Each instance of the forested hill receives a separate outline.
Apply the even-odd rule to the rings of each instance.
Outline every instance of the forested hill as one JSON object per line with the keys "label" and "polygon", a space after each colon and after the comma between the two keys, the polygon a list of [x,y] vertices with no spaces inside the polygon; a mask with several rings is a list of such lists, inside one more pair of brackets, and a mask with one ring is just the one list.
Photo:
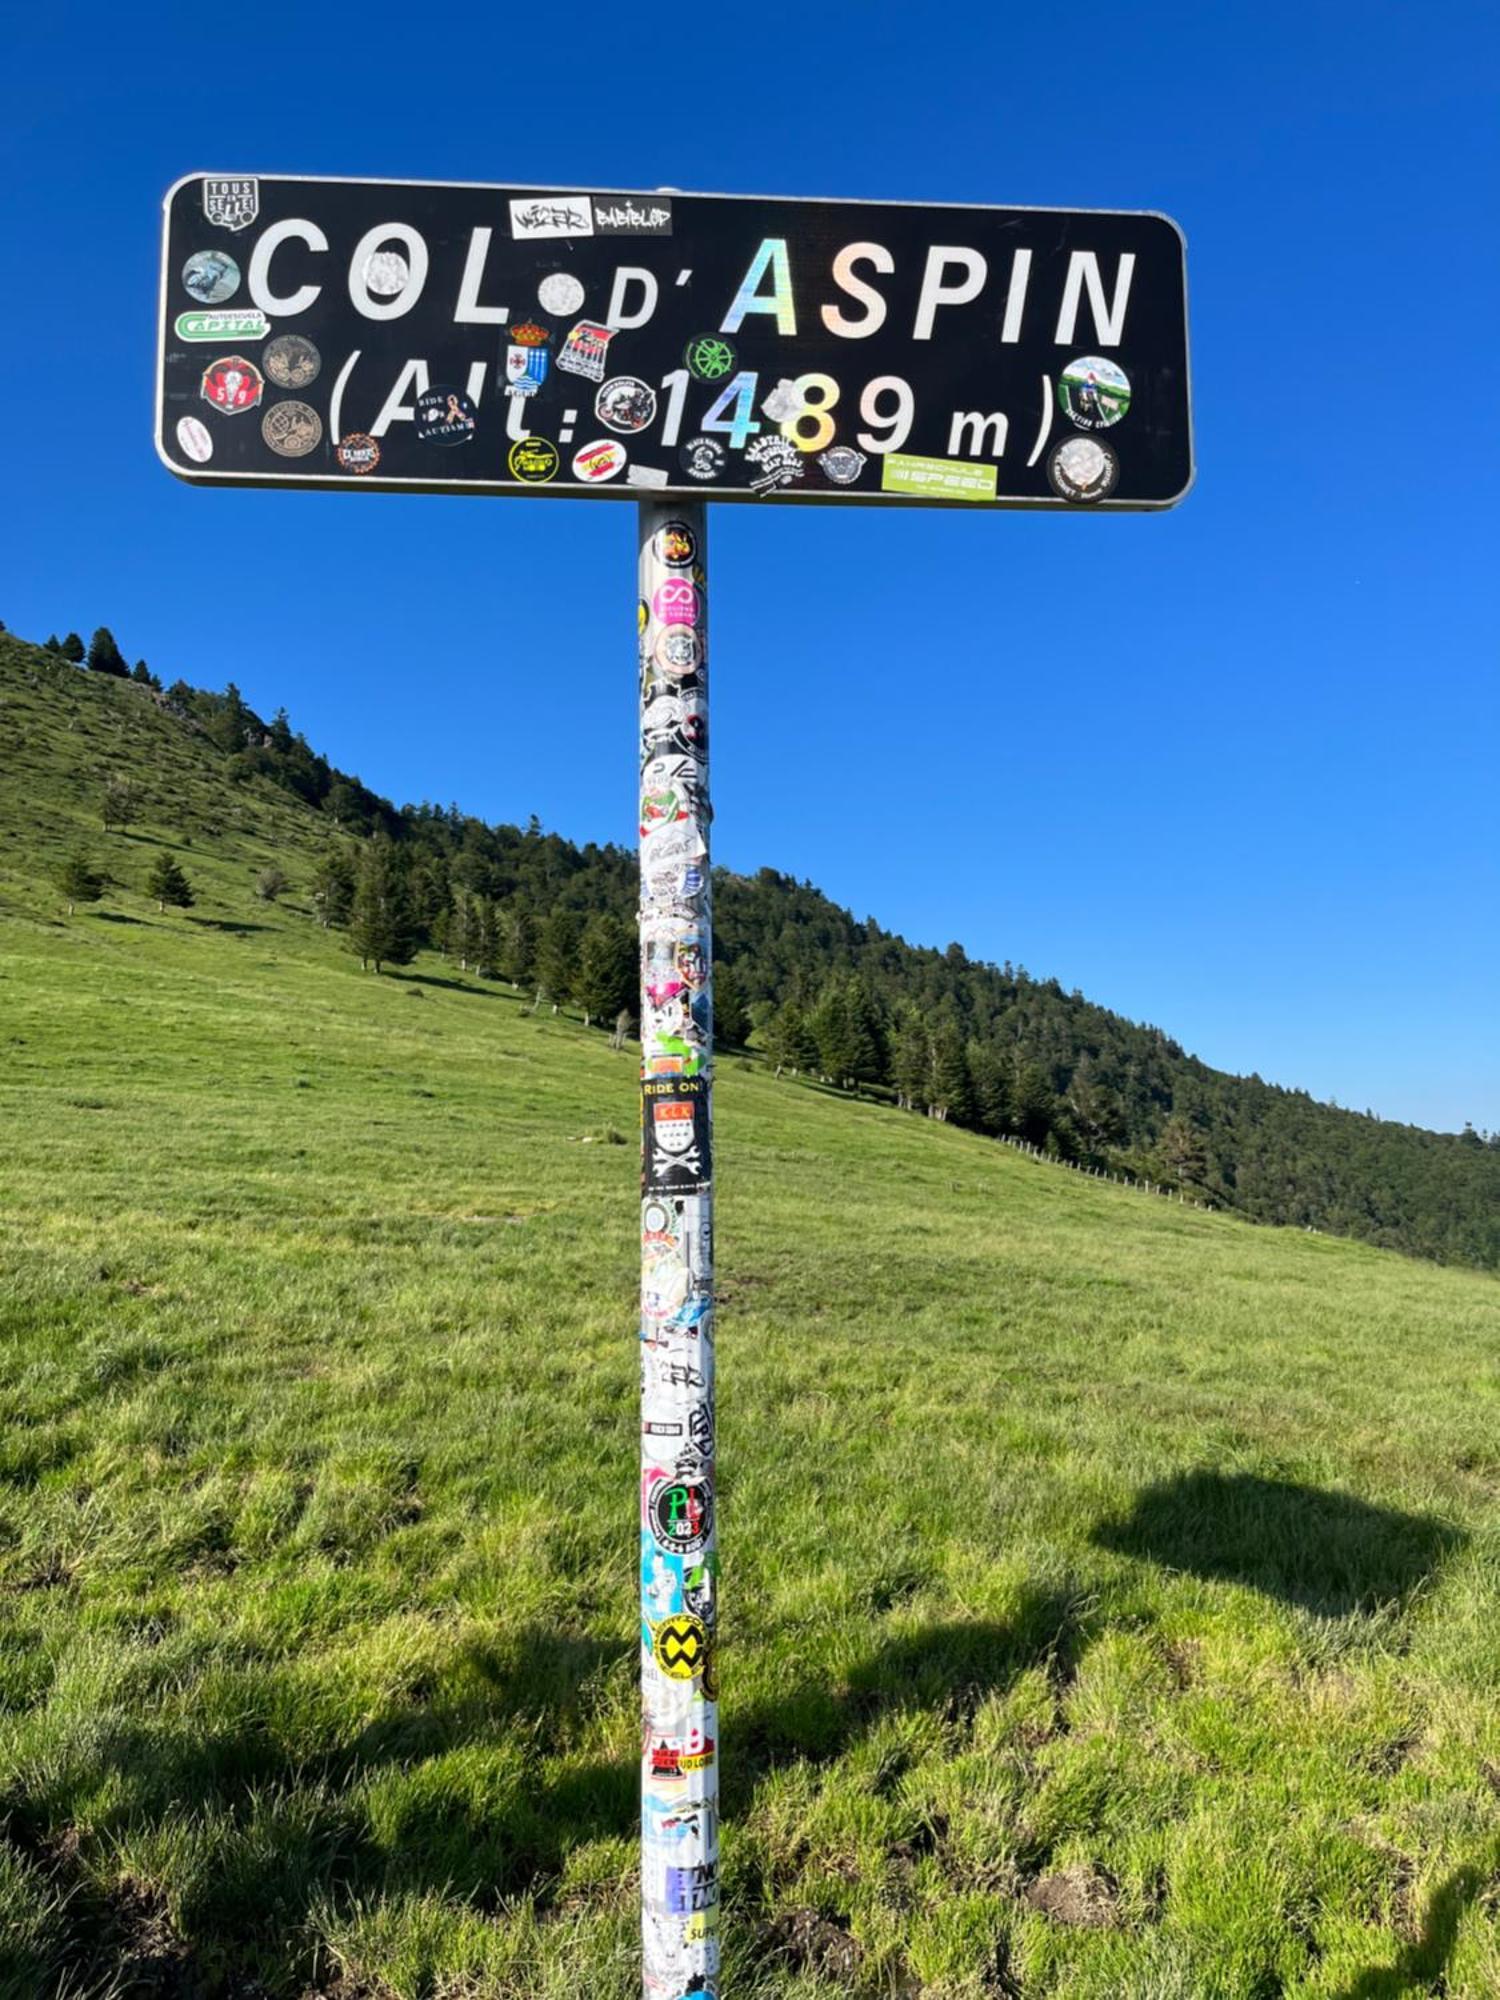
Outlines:
{"label": "forested hill", "polygon": [[[1133,1023],[1022,969],[971,961],[960,947],[917,948],[782,874],[715,874],[718,1031],[791,1076],[810,1076],[923,1113],[1177,1186],[1254,1221],[1312,1227],[1435,1259],[1500,1268],[1500,1136],[1438,1134],[1316,1102],[1305,1093],[1209,1069],[1157,1028]],[[73,637],[38,647],[0,636],[0,691],[9,740],[3,782],[12,803],[66,801],[67,815],[12,819],[7,871],[16,874],[15,841],[34,840],[33,875],[56,885],[66,860],[111,869],[101,815],[176,825],[199,854],[255,800],[275,800],[288,904],[367,947],[360,910],[384,912],[376,957],[399,964],[419,947],[443,951],[484,976],[526,984],[609,1025],[633,997],[634,851],[573,843],[537,827],[489,826],[453,806],[392,806],[313,750],[281,711],[268,721],[251,711],[232,684],[221,694],[159,681],[143,661],[131,670],[106,631],[87,650]],[[166,776],[164,752],[192,762],[193,784]]]}

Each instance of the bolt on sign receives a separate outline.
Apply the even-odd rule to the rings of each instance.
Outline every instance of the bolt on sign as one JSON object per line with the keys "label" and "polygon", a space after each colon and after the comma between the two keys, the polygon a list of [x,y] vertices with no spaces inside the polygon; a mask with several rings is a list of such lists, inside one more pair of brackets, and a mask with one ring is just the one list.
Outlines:
{"label": "bolt on sign", "polygon": [[197,483],[622,497],[636,500],[640,934],[640,1401],[641,1969],[644,2000],[717,2000],[721,1993],[713,1077],[708,500],[1128,509],[1170,507],[1192,482],[1182,237],[1161,216],[195,174],[167,196],[155,442],[169,469]]}
{"label": "bolt on sign", "polygon": [[1158,509],[1180,500],[1193,477],[1183,237],[1161,214],[198,174],[178,182],[166,197],[156,444],[169,469],[191,481],[513,493],[956,506]]}

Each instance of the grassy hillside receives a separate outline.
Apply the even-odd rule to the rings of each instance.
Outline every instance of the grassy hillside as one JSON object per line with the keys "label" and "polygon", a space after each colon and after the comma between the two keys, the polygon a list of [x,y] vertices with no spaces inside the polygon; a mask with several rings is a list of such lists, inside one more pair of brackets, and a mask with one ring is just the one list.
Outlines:
{"label": "grassy hillside", "polygon": [[[135,690],[68,682],[76,774],[24,808],[9,773],[43,752],[56,692],[21,682],[7,701],[0,860],[0,1994],[621,2000],[634,1995],[636,1211],[633,1057],[425,957],[400,977],[367,977],[298,906],[256,901],[252,875],[271,857],[306,879],[305,815],[253,780],[225,811],[171,723]],[[979,1138],[729,1064],[719,1087],[726,1995],[1043,2000],[1491,2000],[1500,1985],[1500,1301],[1494,1280],[1312,1235],[1252,1228],[1048,1170]],[[139,885],[159,842],[176,843],[200,900],[165,917],[133,886],[66,922],[36,868],[91,822],[99,772],[147,748],[153,809],[138,827],[89,844],[124,885]]]}

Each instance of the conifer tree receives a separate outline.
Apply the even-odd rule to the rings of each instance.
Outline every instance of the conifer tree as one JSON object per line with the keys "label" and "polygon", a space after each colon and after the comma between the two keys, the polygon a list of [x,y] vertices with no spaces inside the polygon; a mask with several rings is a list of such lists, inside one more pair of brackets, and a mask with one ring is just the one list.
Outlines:
{"label": "conifer tree", "polygon": [[154,686],[156,682],[144,659],[137,661],[131,672],[130,678],[136,683],[148,686]]}
{"label": "conifer tree", "polygon": [[582,925],[578,912],[556,907],[541,926],[536,955],[536,974],[539,996],[549,1000],[554,1014],[571,997],[578,970],[579,941]]}
{"label": "conifer tree", "polygon": [[321,857],[314,870],[311,885],[311,899],[322,928],[343,927],[348,923],[352,907],[355,885],[355,872],[349,857],[338,848],[331,848]]}
{"label": "conifer tree", "polygon": [[494,904],[488,897],[479,899],[475,907],[474,943],[473,950],[474,969],[481,978],[492,980],[500,976],[498,957],[497,912]]}
{"label": "conifer tree", "polygon": [[75,665],[83,665],[86,655],[86,650],[80,636],[75,632],[68,632],[59,649],[63,657]]}
{"label": "conifer tree", "polygon": [[803,1008],[795,999],[787,999],[772,1016],[766,1030],[767,1050],[778,1075],[784,1070],[796,1074],[815,1069],[819,1058],[818,1048]]}
{"label": "conifer tree", "polygon": [[416,943],[405,886],[391,843],[381,837],[367,842],[358,864],[348,928],[349,947],[360,958],[362,969],[374,969],[378,976],[384,965],[408,964],[415,955]]}
{"label": "conifer tree", "polygon": [[972,1105],[964,1036],[956,1017],[947,1014],[936,1023],[932,1036],[928,1087],[929,1115],[943,1121],[966,1124],[972,1121]]}
{"label": "conifer tree", "polygon": [[174,857],[167,850],[159,850],[147,879],[147,892],[156,900],[159,911],[164,912],[169,905],[178,908],[190,908],[195,900],[188,878]]}
{"label": "conifer tree", "polygon": [[449,928],[449,941],[451,950],[461,970],[468,971],[477,943],[476,915],[474,905],[467,893],[460,889],[455,897]]}
{"label": "conifer tree", "polygon": [[120,678],[128,677],[129,669],[111,632],[106,628],[99,628],[94,634],[88,650],[86,662],[88,669],[93,672]]}
{"label": "conifer tree", "polygon": [[67,901],[67,914],[72,917],[76,905],[94,903],[101,899],[104,893],[105,879],[81,853],[74,853],[64,860],[57,872],[57,884]]}
{"label": "conifer tree", "polygon": [[920,1012],[915,1005],[909,1004],[900,1009],[890,1031],[890,1078],[899,1106],[908,1110],[919,1111],[927,1109],[931,1054],[928,1030]]}
{"label": "conifer tree", "polygon": [[750,1032],[750,1022],[739,977],[732,966],[726,962],[715,965],[713,977],[713,1032],[716,1045],[727,1047],[743,1047]]}
{"label": "conifer tree", "polygon": [[43,649],[50,653],[58,655],[62,655],[62,644],[55,634],[51,634],[43,643]]}
{"label": "conifer tree", "polygon": [[537,946],[537,926],[534,919],[519,899],[512,899],[500,915],[500,962],[503,973],[515,988],[526,984],[534,975]]}
{"label": "conifer tree", "polygon": [[574,994],[584,1014],[585,1027],[595,1019],[610,1020],[629,1008],[638,986],[638,946],[632,928],[618,917],[601,913],[590,918],[582,933]]}

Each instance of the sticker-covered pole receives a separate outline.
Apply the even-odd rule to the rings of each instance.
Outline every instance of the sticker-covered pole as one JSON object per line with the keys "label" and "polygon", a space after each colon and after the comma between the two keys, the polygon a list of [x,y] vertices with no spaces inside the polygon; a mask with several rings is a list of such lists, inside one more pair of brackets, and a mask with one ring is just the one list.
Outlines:
{"label": "sticker-covered pole", "polygon": [[641,1344],[641,1575],[643,1991],[648,2000],[707,2000],[719,1994],[718,1748],[716,1655],[717,1570],[712,1195],[712,971],[709,840],[706,524],[704,506],[643,502],[639,510],[641,1079],[642,1085]]}

